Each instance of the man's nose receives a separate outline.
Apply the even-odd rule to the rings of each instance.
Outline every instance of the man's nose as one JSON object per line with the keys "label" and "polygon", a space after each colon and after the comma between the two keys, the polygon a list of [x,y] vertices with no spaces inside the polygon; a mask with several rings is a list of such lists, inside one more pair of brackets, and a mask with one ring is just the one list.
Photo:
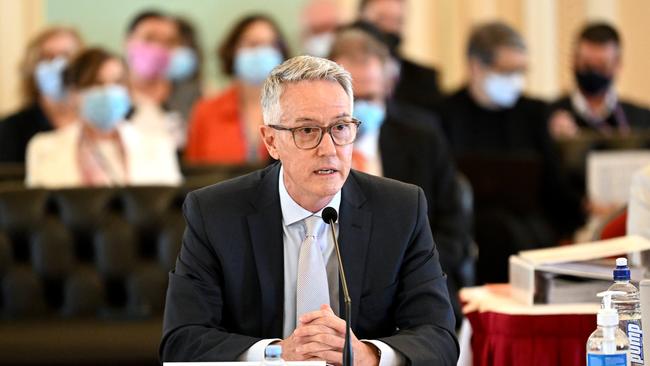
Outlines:
{"label": "man's nose", "polygon": [[321,142],[317,148],[319,156],[320,155],[335,155],[336,153],[336,146],[330,133],[324,133],[323,137]]}

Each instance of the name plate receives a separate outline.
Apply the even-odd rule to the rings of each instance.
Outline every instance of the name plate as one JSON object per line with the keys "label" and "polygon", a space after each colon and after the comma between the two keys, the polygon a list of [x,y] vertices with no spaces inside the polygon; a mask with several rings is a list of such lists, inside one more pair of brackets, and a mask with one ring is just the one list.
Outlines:
{"label": "name plate", "polygon": [[[257,362],[164,362],[162,366],[259,366],[261,363],[261,361]],[[288,361],[285,363],[289,366],[326,366],[325,361]]]}

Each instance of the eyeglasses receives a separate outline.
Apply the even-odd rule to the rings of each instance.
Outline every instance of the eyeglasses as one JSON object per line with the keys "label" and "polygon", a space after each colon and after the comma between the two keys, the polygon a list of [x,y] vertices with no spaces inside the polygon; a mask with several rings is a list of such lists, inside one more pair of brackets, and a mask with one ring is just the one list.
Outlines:
{"label": "eyeglasses", "polygon": [[348,119],[340,120],[326,127],[316,126],[302,126],[290,128],[278,125],[268,125],[273,129],[281,131],[291,131],[295,145],[300,149],[307,150],[316,148],[320,144],[325,133],[330,134],[335,145],[342,146],[350,144],[354,142],[357,136],[358,128],[361,122],[353,117]]}

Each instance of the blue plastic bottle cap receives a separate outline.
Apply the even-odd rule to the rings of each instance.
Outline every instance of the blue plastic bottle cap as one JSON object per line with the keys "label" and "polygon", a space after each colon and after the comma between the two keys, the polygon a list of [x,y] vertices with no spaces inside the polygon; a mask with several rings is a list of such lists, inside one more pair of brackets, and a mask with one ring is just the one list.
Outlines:
{"label": "blue plastic bottle cap", "polygon": [[616,261],[616,265],[617,265],[613,272],[613,276],[615,281],[625,281],[630,280],[630,271],[628,266],[627,265],[627,259],[625,258],[618,258]]}
{"label": "blue plastic bottle cap", "polygon": [[279,345],[270,345],[266,347],[265,352],[265,357],[281,357],[282,353],[282,347]]}

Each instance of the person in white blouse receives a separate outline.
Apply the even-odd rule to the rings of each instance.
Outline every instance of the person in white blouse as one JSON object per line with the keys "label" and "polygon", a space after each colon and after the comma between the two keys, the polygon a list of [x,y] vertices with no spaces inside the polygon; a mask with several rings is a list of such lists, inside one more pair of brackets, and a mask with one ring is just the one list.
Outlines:
{"label": "person in white blouse", "polygon": [[126,69],[119,57],[99,48],[85,50],[73,60],[64,73],[64,84],[77,112],[77,122],[55,131],[39,133],[28,143],[26,163],[26,185],[32,187],[58,188],[86,186],[161,185],[177,185],[182,180],[174,146],[170,140],[156,134],[146,135],[124,120],[131,108],[131,102],[126,83]]}

